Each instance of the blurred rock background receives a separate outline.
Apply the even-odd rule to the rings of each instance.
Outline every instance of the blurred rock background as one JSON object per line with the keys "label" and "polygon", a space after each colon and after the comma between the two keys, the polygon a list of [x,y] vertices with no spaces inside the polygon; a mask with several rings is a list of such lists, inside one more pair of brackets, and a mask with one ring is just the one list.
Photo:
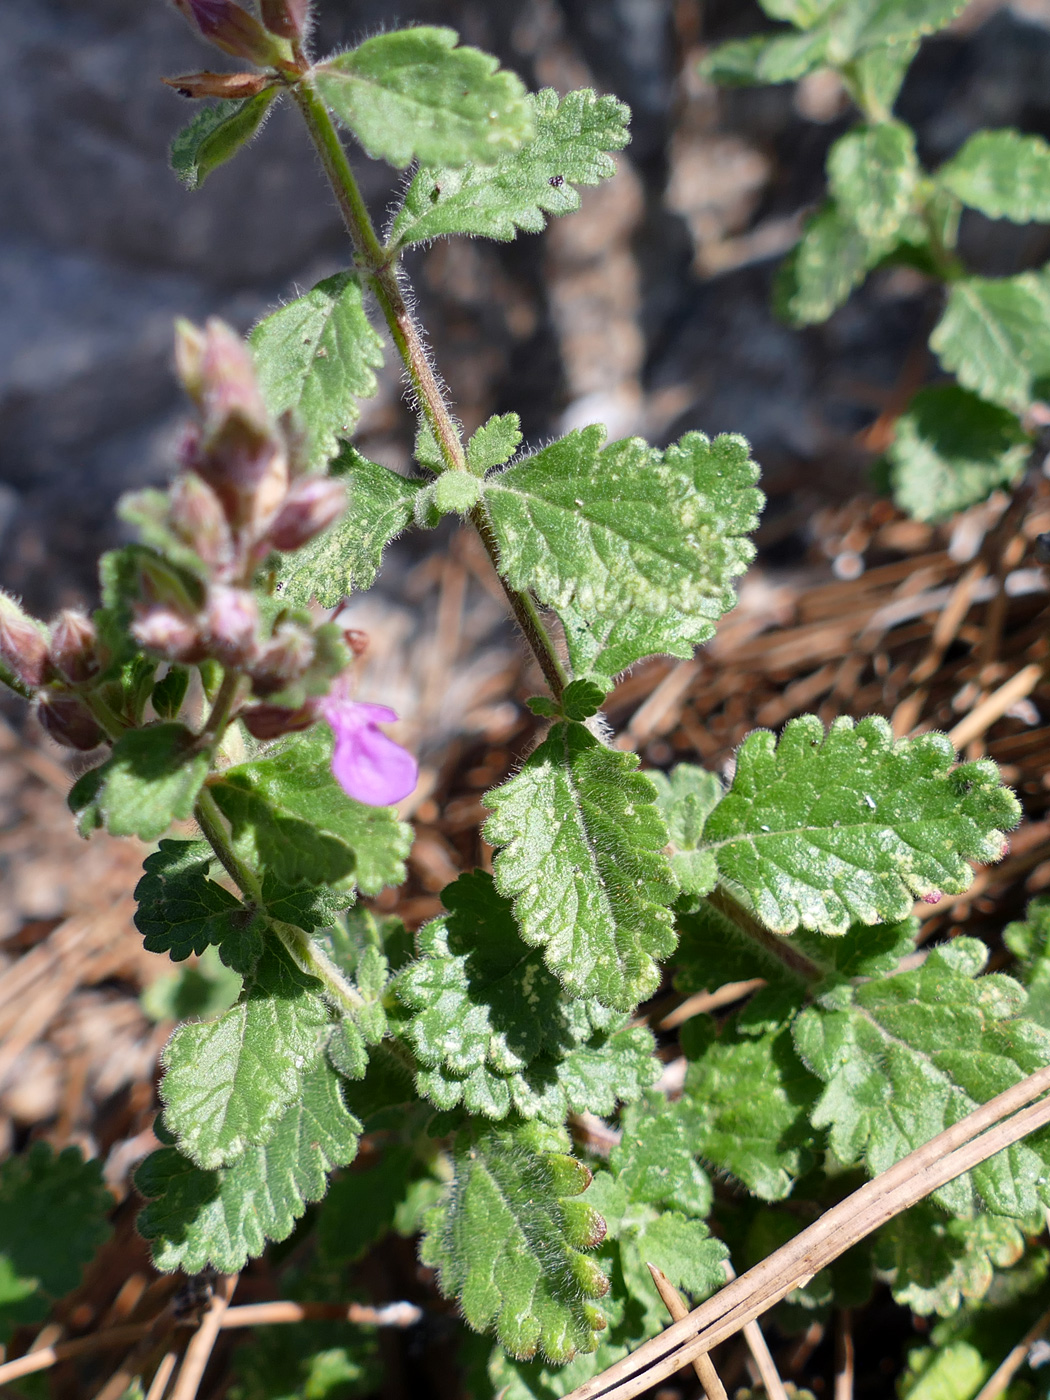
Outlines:
{"label": "blurred rock background", "polygon": [[[768,308],[771,275],[821,186],[825,149],[850,119],[841,91],[818,74],[800,86],[715,92],[694,75],[703,46],[769,25],[753,0],[515,0],[322,0],[318,49],[353,42],[397,21],[450,24],[540,86],[594,85],[622,96],[634,109],[634,138],[615,181],[585,195],[584,213],[508,246],[458,240],[413,256],[424,316],[439,337],[439,363],[468,429],[493,412],[518,409],[531,443],[586,421],[605,421],[613,435],[641,432],[662,443],[690,428],[743,431],[753,442],[771,498],[764,531],[766,549],[792,555],[817,504],[854,493],[878,444],[878,414],[892,409],[902,372],[921,379],[931,294],[917,274],[881,274],[826,326],[800,334],[777,323]],[[190,195],[167,170],[166,146],[191,109],[158,80],[214,58],[164,0],[0,0],[4,39],[0,60],[0,520],[0,583],[41,611],[93,595],[95,554],[117,536],[111,508],[123,489],[165,476],[182,408],[170,367],[172,317],[220,314],[246,330],[265,310],[347,263],[347,240],[293,111],[280,109],[252,148]],[[1050,137],[1050,0],[977,0],[950,31],[926,42],[899,105],[920,131],[924,159],[938,163],[979,126],[1012,124]],[[965,252],[979,270],[1006,273],[1043,261],[1050,251],[1046,228],[1015,229],[968,216]],[[391,367],[363,422],[362,449],[393,466],[406,461],[412,432]],[[378,214],[390,205],[398,178],[362,160],[365,191]]]}

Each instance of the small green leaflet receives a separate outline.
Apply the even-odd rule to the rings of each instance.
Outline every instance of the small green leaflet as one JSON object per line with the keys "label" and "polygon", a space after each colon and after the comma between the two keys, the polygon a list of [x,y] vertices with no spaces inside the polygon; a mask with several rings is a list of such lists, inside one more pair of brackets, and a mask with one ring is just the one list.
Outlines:
{"label": "small green leaflet", "polygon": [[1014,413],[985,400],[955,384],[940,384],[921,389],[896,424],[894,440],[886,454],[895,502],[915,519],[936,522],[985,499],[995,488],[1011,486],[1022,473],[1031,450],[1031,439]]}
{"label": "small green leaflet", "polygon": [[884,120],[889,118],[907,72],[918,50],[920,40],[913,38],[894,44],[880,45],[857,56],[844,76],[848,87],[863,111],[880,115]]}
{"label": "small green leaflet", "polygon": [[811,29],[829,10],[833,9],[838,0],[759,0],[762,9],[771,18],[790,23],[801,29]]}
{"label": "small green leaflet", "polygon": [[311,466],[321,468],[339,451],[340,439],[351,432],[360,416],[356,400],[374,396],[377,387],[374,369],[383,363],[383,342],[371,326],[364,310],[360,280],[354,273],[340,273],[321,282],[307,293],[269,315],[255,327],[250,336],[261,390],[270,412],[276,417],[293,409],[307,437],[307,455]]}
{"label": "small green leaflet", "polygon": [[1028,997],[1025,1012],[1027,1018],[1050,1030],[1050,898],[1042,896],[1029,903],[1024,921],[1010,923],[1003,932],[1003,942],[1020,964],[1021,979],[1027,989]]}
{"label": "small green leaflet", "polygon": [[109,758],[99,767],[88,771],[73,785],[68,798],[70,808],[77,816],[82,835],[105,826],[114,836],[136,836],[145,841],[153,841],[163,834],[173,821],[189,819],[209,767],[208,754],[200,748],[195,735],[181,723],[165,722],[125,732],[117,741]]}
{"label": "small green leaflet", "polygon": [[968,206],[994,219],[1005,218],[1017,223],[1050,222],[1050,146],[1042,137],[1025,135],[1011,129],[978,132],[969,139],[958,153],[937,171],[937,181]]}
{"label": "small green leaflet", "polygon": [[708,816],[723,795],[722,785],[717,776],[693,765],[678,764],[668,776],[656,770],[647,774],[657,790],[657,804],[667,827],[672,847],[671,866],[685,894],[703,895],[709,892],[717,881],[717,869],[713,856],[700,848],[704,825]]}
{"label": "small green leaflet", "polygon": [[638,439],[627,439],[602,449],[603,428],[593,426],[573,433],[485,481],[485,501],[500,548],[500,569],[513,587],[532,590],[542,603],[570,612],[583,622],[607,623],[640,613],[656,619],[669,630],[682,626],[709,629],[734,602],[732,581],[745,570],[755,551],[746,535],[756,524],[763,497],[754,487],[758,474],[744,439],[726,433],[712,442],[701,433],[691,433],[662,453]]}
{"label": "small green leaflet", "polygon": [[718,47],[700,63],[700,73],[712,81],[728,85],[777,84],[796,80],[825,63],[828,40],[827,33],[819,29],[811,33],[795,34],[757,35],[747,39],[730,41]]}
{"label": "small green leaflet", "polygon": [[995,1369],[994,1363],[983,1355],[981,1350],[968,1341],[950,1341],[943,1347],[929,1347],[912,1350],[908,1356],[908,1368],[902,1377],[902,1393],[909,1400],[973,1400]]}
{"label": "small green leaflet", "polygon": [[235,1162],[249,1147],[269,1142],[288,1104],[299,1095],[305,1065],[317,1058],[329,1014],[317,981],[299,972],[282,951],[271,948],[264,951],[254,978],[240,1001],[214,1021],[181,1024],[165,1048],[163,1060],[166,1070],[160,1089],[167,1124],[183,1152],[202,1167],[212,1168]]}
{"label": "small green leaflet", "polygon": [[803,326],[824,321],[844,302],[888,250],[885,244],[868,238],[830,199],[810,217],[805,226],[801,240],[780,269],[775,294],[777,311],[793,324]]}
{"label": "small green leaflet", "polygon": [[472,163],[492,164],[530,139],[533,131],[532,113],[523,84],[515,74],[499,69],[496,58],[468,46],[458,46],[458,35],[452,29],[423,26],[378,35],[311,70],[320,97],[355,135],[369,155],[402,169],[416,159],[423,165],[459,167]]}
{"label": "small green leaflet", "polygon": [[653,801],[654,792],[646,776],[637,772],[638,757],[605,748],[580,722],[565,722],[554,725],[544,743],[532,753],[519,774],[485,796],[485,804],[493,813],[485,827],[486,840],[504,848],[494,857],[496,888],[515,901],[514,911],[525,943],[543,948],[545,961],[574,997],[595,997],[607,1005],[627,1012],[654,990],[659,977],[655,960],[672,952],[675,938],[667,905],[678,892],[663,849],[668,836]]}
{"label": "small green leaflet", "polygon": [[1021,810],[1012,792],[1001,786],[996,765],[986,759],[952,768],[955,753],[946,736],[932,733],[894,741],[889,724],[881,718],[837,719],[826,733],[815,715],[791,720],[778,743],[770,731],[753,732],[739,749],[733,785],[705,823],[704,845],[714,853],[721,879],[773,932],[789,933],[800,925],[824,933],[843,934],[852,922],[876,924],[903,918],[916,897],[935,891],[963,893],[974,878],[968,861],[994,862],[1002,857],[1005,832],[1017,824]]}
{"label": "small green leaflet", "polygon": [[833,62],[842,62],[871,49],[903,43],[935,32],[949,24],[964,7],[966,0],[842,0],[831,12],[830,23]]}
{"label": "small green leaflet", "polygon": [[621,149],[629,139],[629,108],[611,96],[598,96],[589,89],[574,90],[560,100],[553,89],[545,89],[526,98],[533,111],[536,134],[516,151],[503,155],[496,165],[469,165],[461,169],[423,168],[416,173],[393,225],[392,239],[402,246],[450,234],[460,233],[509,241],[519,232],[542,232],[547,216],[574,212],[581,204],[575,185],[595,185],[615,174],[615,164],[608,152]]}
{"label": "small green leaflet", "polygon": [[137,907],[134,924],[143,935],[145,951],[169,954],[173,961],[181,961],[193,954],[200,955],[207,946],[221,944],[225,938],[238,936],[242,930],[245,915],[252,917],[233,895],[207,876],[215,855],[206,841],[162,840],[158,851],[148,856],[144,863],[144,875],[134,891]]}
{"label": "small green leaflet", "polygon": [[800,1061],[792,1047],[790,1029],[777,1029],[758,1037],[743,1034],[733,1018],[716,1038],[709,1017],[696,1017],[687,1023],[681,1040],[690,1063],[679,1108],[689,1146],[704,1162],[730,1173],[762,1200],[779,1200],[789,1195],[797,1178],[813,1161],[806,1145],[812,1137],[807,1117],[819,1092],[819,1083]]}
{"label": "small green leaflet", "polygon": [[386,884],[397,885],[405,879],[404,859],[411,843],[411,828],[398,821],[392,809],[366,806],[346,796],[330,771],[332,738],[327,726],[319,725],[307,733],[292,736],[259,760],[229,769],[210,790],[232,826],[235,840],[247,859],[286,886],[329,884],[348,890],[355,884],[366,894],[377,894]]}
{"label": "small green leaflet", "polygon": [[503,465],[517,450],[522,440],[520,418],[515,412],[490,417],[470,438],[466,450],[468,468],[479,477],[492,468]]}
{"label": "small green leaflet", "polygon": [[[977,976],[988,958],[988,949],[976,940],[959,938],[932,951],[919,969],[853,987],[843,986],[801,1014],[794,1026],[795,1045],[801,1057],[826,1086],[811,1117],[815,1128],[829,1128],[831,1149],[843,1163],[861,1161],[874,1176],[988,1100],[1050,1062],[1050,1033],[1023,1017],[1025,995],[1020,985],[1004,975]],[[969,1216],[982,1199],[988,1211],[1017,1219],[1033,1215],[1049,1198],[1050,1145],[1037,1135],[1000,1153],[937,1191],[932,1198],[954,1214]]]}
{"label": "small green leaflet", "polygon": [[249,1259],[261,1254],[268,1240],[285,1240],[309,1203],[324,1197],[329,1170],[354,1160],[361,1125],[342,1103],[339,1078],[322,1057],[316,1057],[302,1077],[301,1089],[284,1113],[265,1145],[249,1146],[232,1165],[220,1170],[202,1170],[172,1146],[164,1146],[145,1160],[135,1174],[135,1184],[148,1203],[137,1219],[138,1230],[151,1245],[155,1265],[165,1273],[180,1269],[192,1275],[209,1266],[222,1273],[237,1273]]}
{"label": "small green leaflet", "polygon": [[865,239],[880,242],[892,238],[898,231],[911,205],[919,176],[914,134],[908,126],[895,120],[855,127],[832,146],[827,161],[829,188],[839,215],[850,220]]}
{"label": "small green leaflet", "polygon": [[657,1093],[625,1108],[620,1115],[621,1138],[610,1154],[610,1169],[630,1202],[667,1205],[702,1219],[710,1209],[713,1195],[710,1182],[695,1160],[688,1138],[682,1113]]}
{"label": "small green leaflet", "polygon": [[51,1299],[64,1296],[79,1285],[83,1270],[112,1232],[107,1219],[115,1201],[103,1183],[101,1160],[85,1162],[78,1147],[68,1147],[56,1156],[50,1145],[38,1139],[22,1154],[11,1156],[0,1165],[0,1336],[6,1337],[6,1325],[39,1320],[46,1315]]}
{"label": "small green leaflet", "polygon": [[248,98],[223,100],[200,109],[189,123],[173,139],[170,150],[170,163],[175,174],[191,190],[197,190],[213,170],[233,157],[259,130],[281,88],[276,85]]}
{"label": "small green leaflet", "polygon": [[969,277],[951,284],[946,308],[929,341],[944,367],[956,375],[965,388],[1020,414],[1045,390],[1045,382],[1050,375],[1050,273],[1045,269],[1000,279]]}
{"label": "small green leaflet", "polygon": [[349,504],[336,525],[298,551],[281,558],[281,596],[293,604],[306,605],[314,598],[325,607],[335,606],[348,594],[371,587],[380,568],[384,548],[412,521],[416,498],[426,482],[407,478],[364,458],[352,447],[344,444],[339,456],[331,462],[328,473],[346,482]]}
{"label": "small green leaflet", "polygon": [[[880,1272],[893,1274],[892,1289],[895,1300],[920,1315],[936,1313],[946,1317],[956,1312],[962,1301],[971,1302],[983,1299],[993,1282],[994,1270],[1008,1268],[1019,1260],[1025,1249],[1024,1223],[979,1213],[972,1219],[951,1219],[930,1202],[923,1202],[891,1220],[878,1234],[875,1261]],[[1036,1234],[1041,1229],[1039,1222],[1030,1222]]]}
{"label": "small green leaflet", "polygon": [[599,1244],[605,1235],[605,1221],[590,1207],[576,1200],[592,1180],[588,1169],[563,1152],[542,1150],[551,1135],[536,1137],[531,1129],[508,1129],[466,1130],[457,1139],[453,1155],[455,1176],[447,1198],[428,1213],[421,1253],[423,1262],[437,1269],[442,1293],[458,1298],[464,1318],[475,1331],[494,1328],[502,1345],[516,1358],[529,1358],[539,1351],[554,1361],[568,1361],[575,1353],[595,1350],[603,1318],[593,1301],[608,1292],[608,1281],[597,1263],[581,1252]]}

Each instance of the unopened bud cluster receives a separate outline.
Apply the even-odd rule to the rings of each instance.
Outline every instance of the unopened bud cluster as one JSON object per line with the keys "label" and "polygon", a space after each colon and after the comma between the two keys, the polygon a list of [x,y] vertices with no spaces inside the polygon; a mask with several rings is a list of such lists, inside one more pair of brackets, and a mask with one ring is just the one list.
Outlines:
{"label": "unopened bud cluster", "polygon": [[85,688],[99,671],[101,663],[95,626],[89,617],[75,610],[62,610],[47,628],[27,614],[15,600],[0,592],[0,664],[16,683],[39,698],[38,716],[45,729],[62,744],[82,750],[92,749],[102,741],[105,735],[75,688]]}

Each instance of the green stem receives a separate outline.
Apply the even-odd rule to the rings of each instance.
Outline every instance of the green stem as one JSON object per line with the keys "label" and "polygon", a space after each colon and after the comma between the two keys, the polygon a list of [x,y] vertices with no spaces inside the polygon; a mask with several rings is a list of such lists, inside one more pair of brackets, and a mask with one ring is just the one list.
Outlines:
{"label": "green stem", "polygon": [[812,985],[823,980],[825,974],[818,965],[806,956],[786,938],[772,933],[758,922],[749,911],[722,888],[718,886],[707,895],[708,902],[750,939],[779,962],[796,977],[808,984]]}
{"label": "green stem", "polygon": [[85,690],[79,697],[83,702],[111,742],[116,742],[128,728],[133,727],[114,710],[98,691]]}
{"label": "green stem", "polygon": [[213,849],[216,856],[248,902],[258,907],[263,905],[262,887],[258,876],[236,855],[217,803],[208,789],[203,788],[194,809],[194,814],[203,834]]}
{"label": "green stem", "polygon": [[[464,471],[468,469],[462,440],[427,352],[420,330],[405,301],[396,270],[397,251],[384,248],[376,233],[349,162],[328,110],[308,78],[291,88],[338,201],[357,258],[366,271],[396,347],[408,373],[421,413],[433,432],[447,470]],[[499,572],[499,548],[483,508],[479,506],[470,515],[489,555],[513,613],[556,699],[560,698],[568,677],[532,599],[510,587]]]}
{"label": "green stem", "polygon": [[201,732],[201,739],[209,739],[214,750],[221,742],[232,713],[239,699],[243,678],[239,672],[229,668],[225,673],[208,717]]}
{"label": "green stem", "polygon": [[352,1012],[364,1006],[365,1000],[318,944],[302,930],[293,925],[274,920],[271,927],[301,970],[321,981],[331,998]]}

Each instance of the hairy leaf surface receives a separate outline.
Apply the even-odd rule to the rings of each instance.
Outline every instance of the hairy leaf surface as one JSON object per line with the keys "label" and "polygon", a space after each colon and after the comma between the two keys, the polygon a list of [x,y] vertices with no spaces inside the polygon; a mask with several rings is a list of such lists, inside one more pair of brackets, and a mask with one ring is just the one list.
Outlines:
{"label": "hairy leaf surface", "polygon": [[447,28],[420,26],[381,34],[313,69],[317,90],[330,108],[354,133],[368,154],[402,169],[416,159],[423,165],[460,167],[472,163],[492,164],[531,138],[534,120],[525,89],[515,74],[499,69],[495,57],[459,43],[456,32]]}
{"label": "hairy leaf surface", "polygon": [[102,765],[85,773],[70,790],[68,801],[84,836],[104,826],[115,836],[138,836],[142,841],[153,841],[163,834],[173,821],[189,819],[209,767],[208,755],[200,749],[192,732],[180,723],[166,722],[126,731],[117,740],[110,755]]}
{"label": "hairy leaf surface", "polygon": [[328,473],[345,481],[349,505],[335,525],[297,552],[281,557],[282,596],[295,604],[306,605],[314,598],[325,607],[336,606],[344,596],[372,586],[381,564],[384,549],[412,520],[417,496],[427,483],[404,477],[361,456],[353,447],[346,445],[330,464]]}
{"label": "hairy leaf surface", "polygon": [[[862,1161],[874,1176],[992,1097],[1050,1062],[1050,1033],[1022,1017],[1025,995],[1020,985],[1004,975],[978,977],[989,951],[975,940],[959,938],[932,951],[921,968],[854,987],[842,986],[822,1003],[805,1010],[793,1027],[798,1053],[826,1085],[812,1115],[813,1126],[829,1128],[832,1149],[842,1162]],[[981,1199],[992,1213],[1017,1218],[1031,1216],[1050,1195],[1047,1169],[1050,1153],[1046,1134],[1037,1134],[1002,1152],[936,1192],[933,1199],[955,1214],[969,1215]]]}
{"label": "hairy leaf surface", "polygon": [[944,367],[957,376],[961,384],[980,396],[1021,414],[1044,390],[1042,383],[1050,374],[1050,275],[1044,270],[1001,279],[969,277],[951,284],[944,313],[929,341]]}
{"label": "hairy leaf surface", "polygon": [[283,953],[267,949],[241,1001],[213,1021],[180,1025],[162,1055],[166,1071],[160,1090],[165,1107],[165,1121],[178,1140],[181,1150],[201,1167],[211,1168],[234,1162],[250,1146],[267,1143],[288,1104],[299,1094],[305,1066],[317,1056],[329,1015],[317,981],[301,973]]}
{"label": "hairy leaf surface", "polygon": [[780,270],[776,292],[777,310],[792,323],[799,326],[822,322],[847,300],[853,289],[858,286],[887,250],[886,243],[868,238],[833,201],[827,201],[807,221],[800,241]]}
{"label": "hairy leaf surface", "polygon": [[486,840],[503,847],[494,860],[496,886],[511,899],[524,942],[543,949],[545,961],[573,996],[593,998],[626,1011],[654,990],[659,974],[654,960],[669,955],[675,943],[668,905],[677,890],[665,855],[666,831],[653,802],[654,793],[635,756],[606,749],[581,723],[567,722],[554,725],[547,739],[529,758],[520,773],[484,797],[493,814],[485,826]]}
{"label": "hairy leaf surface", "polygon": [[158,851],[147,857],[144,863],[144,875],[135,888],[135,925],[144,936],[144,947],[149,952],[169,954],[173,961],[181,961],[193,954],[200,955],[208,945],[220,945],[226,937],[239,935],[247,911],[228,890],[207,877],[215,855],[206,841],[162,840]]}
{"label": "hairy leaf surface", "polygon": [[718,874],[714,859],[710,852],[701,849],[704,823],[723,795],[722,784],[716,775],[694,765],[678,764],[668,776],[657,770],[647,774],[657,790],[657,804],[667,827],[672,847],[671,864],[683,892],[693,895],[705,895],[715,886]]}
{"label": "hairy leaf surface", "polygon": [[791,720],[778,743],[769,731],[755,731],[740,748],[732,787],[706,821],[704,843],[714,854],[722,881],[747,902],[770,929],[787,934],[800,925],[824,933],[844,933],[852,922],[875,924],[903,918],[915,897],[936,891],[959,893],[968,888],[974,876],[968,860],[989,862],[1002,858],[1005,831],[1016,825],[1020,809],[1012,793],[1000,785],[997,767],[987,759],[953,768],[954,750],[945,736],[936,733],[894,741],[888,723],[878,718],[836,720],[827,732],[815,716]]}
{"label": "hairy leaf surface", "polygon": [[137,1219],[138,1230],[151,1245],[154,1262],[164,1273],[179,1269],[191,1275],[209,1266],[224,1274],[238,1272],[249,1259],[261,1254],[268,1240],[281,1241],[289,1235],[308,1204],[325,1195],[328,1171],[354,1160],[361,1126],[342,1101],[339,1078],[322,1057],[315,1058],[302,1077],[301,1090],[284,1112],[267,1144],[248,1147],[232,1165],[216,1170],[203,1170],[171,1146],[164,1146],[144,1161],[135,1174],[135,1184],[148,1203]]}
{"label": "hairy leaf surface", "polygon": [[170,160],[173,171],[189,189],[196,191],[213,170],[233,157],[241,147],[256,134],[281,90],[277,85],[248,98],[223,100],[200,108],[192,119],[173,139],[170,150]]}
{"label": "hairy leaf surface", "polygon": [[282,883],[293,887],[303,882],[314,887],[322,882],[348,890],[355,884],[366,894],[375,894],[387,884],[398,885],[405,879],[404,858],[411,842],[411,829],[398,821],[392,809],[367,806],[347,797],[330,771],[332,737],[326,726],[317,726],[308,733],[291,737],[259,760],[228,769],[210,791],[231,823],[236,843],[246,859]]}
{"label": "hairy leaf surface", "polygon": [[965,204],[994,219],[1005,218],[1017,223],[1050,221],[1050,146],[1042,137],[1022,134],[1012,129],[975,132],[955,156],[937,171],[937,180]]}
{"label": "hairy leaf surface", "polygon": [[925,1201],[892,1219],[879,1233],[875,1259],[880,1270],[893,1274],[892,1289],[895,1300],[920,1315],[935,1313],[945,1316],[955,1313],[963,1301],[972,1302],[985,1297],[993,1281],[995,1269],[1007,1268],[1016,1263],[1024,1252],[1025,1240],[1022,1222],[979,1213],[972,1219],[953,1219]]}
{"label": "hairy leaf surface", "polygon": [[458,233],[510,241],[519,232],[542,232],[547,216],[574,212],[581,205],[576,185],[595,185],[615,174],[615,164],[608,152],[621,149],[628,141],[629,108],[611,96],[599,96],[587,88],[573,91],[560,100],[552,88],[528,96],[535,122],[535,135],[517,150],[504,155],[495,165],[469,165],[461,169],[422,168],[416,173],[392,228],[393,238],[402,245]]}
{"label": "hairy leaf surface", "polygon": [[995,488],[1011,486],[1023,472],[1032,441],[1014,414],[954,384],[941,384],[921,389],[896,424],[894,440],[887,453],[895,502],[914,518],[925,521],[939,520],[985,499]]}
{"label": "hairy leaf surface", "polygon": [[340,440],[352,431],[360,415],[357,400],[374,396],[377,386],[374,369],[383,363],[382,341],[369,322],[363,306],[361,282],[355,273],[340,273],[317,284],[310,292],[279,308],[256,326],[250,336],[261,390],[269,410],[276,417],[292,409],[306,434],[308,461],[320,469],[339,451]]}
{"label": "hairy leaf surface", "polygon": [[919,174],[914,135],[910,128],[901,122],[888,121],[854,128],[836,142],[829,153],[827,164],[830,191],[839,214],[852,222],[864,238],[877,242],[890,239],[898,230],[911,205]]}
{"label": "hairy leaf surface", "polygon": [[530,1130],[492,1129],[461,1133],[454,1149],[455,1178],[446,1200],[428,1213],[421,1254],[424,1262],[437,1269],[442,1293],[458,1298],[465,1320],[476,1330],[494,1328],[502,1345],[514,1356],[525,1359],[538,1352],[562,1362],[597,1345],[601,1314],[592,1301],[606,1294],[608,1281],[597,1263],[581,1252],[600,1243],[606,1231],[601,1215],[574,1199],[590,1184],[590,1171],[562,1151],[538,1150]]}

